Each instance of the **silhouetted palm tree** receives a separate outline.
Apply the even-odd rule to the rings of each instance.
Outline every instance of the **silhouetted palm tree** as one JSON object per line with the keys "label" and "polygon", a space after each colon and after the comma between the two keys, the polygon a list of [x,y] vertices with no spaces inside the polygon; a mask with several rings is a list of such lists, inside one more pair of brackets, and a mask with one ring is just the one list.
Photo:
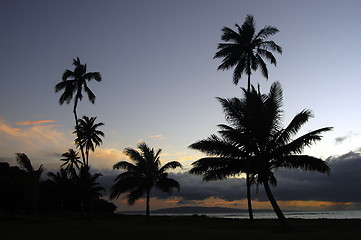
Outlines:
{"label": "silhouetted palm tree", "polygon": [[73,187],[73,185],[71,177],[75,175],[75,171],[70,172],[72,173],[70,176],[68,170],[61,168],[60,169],[55,175],[53,172],[48,172],[49,180],[54,187],[55,189],[56,198],[60,200],[60,211],[63,212],[65,203],[66,198],[71,198]]}
{"label": "silhouetted palm tree", "polygon": [[75,130],[74,133],[77,133],[77,137],[75,141],[77,146],[81,146],[85,147],[86,153],[86,163],[85,163],[88,167],[89,152],[90,150],[94,152],[96,147],[102,144],[102,139],[99,137],[104,137],[104,133],[96,128],[104,125],[105,124],[101,122],[99,123],[95,123],[96,117],[91,117],[83,116],[83,118],[78,120],[78,130]]}
{"label": "silhouetted palm tree", "polygon": [[71,175],[75,174],[75,172],[74,165],[79,171],[79,169],[82,164],[82,163],[79,159],[81,158],[77,156],[79,154],[72,149],[68,149],[68,152],[62,154],[63,157],[65,157],[59,160],[64,161],[66,161],[60,166],[61,168],[66,165],[65,170],[69,175]]}
{"label": "silhouetted palm tree", "polygon": [[276,65],[277,62],[271,51],[275,51],[282,54],[282,48],[273,41],[266,40],[268,37],[273,35],[280,31],[276,28],[271,26],[266,26],[256,33],[256,28],[254,18],[252,15],[247,15],[244,23],[240,26],[236,23],[237,32],[227,27],[222,28],[223,35],[222,33],[221,39],[227,43],[218,43],[218,51],[213,58],[223,58],[222,63],[218,68],[218,70],[226,70],[235,66],[233,77],[233,82],[236,86],[243,73],[248,74],[248,91],[250,88],[250,77],[252,72],[260,68],[263,76],[268,79],[268,70],[266,64],[263,59],[267,59],[272,64]]}
{"label": "silhouetted palm tree", "polygon": [[138,146],[140,152],[131,148],[126,148],[124,152],[135,164],[130,163],[126,161],[121,161],[113,165],[113,169],[122,169],[126,171],[118,175],[115,181],[117,182],[111,187],[110,199],[118,198],[122,193],[129,192],[127,196],[129,205],[133,205],[139,198],[146,194],[146,222],[150,223],[149,202],[151,189],[154,187],[164,192],[171,194],[172,188],[176,188],[179,192],[180,187],[179,183],[174,179],[168,178],[168,174],[166,171],[169,169],[174,169],[183,165],[176,161],[169,162],[162,167],[161,168],[160,157],[161,149],[159,149],[155,152],[153,148],[150,149],[143,141]]}
{"label": "silhouetted palm tree", "polygon": [[[265,58],[275,65],[277,62],[271,51],[277,51],[278,53],[282,53],[282,48],[273,42],[267,40],[268,37],[275,34],[279,31],[277,28],[270,26],[266,26],[257,33],[254,19],[252,15],[247,15],[245,21],[240,28],[239,24],[235,24],[238,32],[237,32],[225,26],[222,30],[223,33],[221,39],[227,43],[219,43],[218,47],[218,51],[213,58],[223,58],[222,63],[218,68],[218,70],[225,70],[235,66],[233,77],[233,82],[236,86],[243,73],[248,74],[248,84],[247,91],[250,91],[250,81],[252,70],[255,71],[260,67],[263,75],[268,80],[268,70],[263,58]],[[246,172],[247,195],[249,212],[251,223],[253,220],[253,214],[251,202],[249,173]]]}
{"label": "silhouetted palm tree", "polygon": [[[275,169],[281,168],[300,169],[310,171],[316,171],[329,174],[330,170],[327,164],[323,160],[307,155],[301,155],[304,148],[311,145],[322,138],[321,134],[332,129],[328,127],[315,130],[294,139],[292,139],[300,129],[312,116],[311,110],[304,110],[295,116],[286,128],[283,128],[282,119],[282,90],[279,83],[274,83],[271,87],[269,94],[261,94],[252,87],[250,93],[243,89],[245,95],[244,99],[236,99],[230,100],[238,103],[237,108],[240,117],[228,120],[239,126],[235,128],[225,125],[219,125],[221,129],[220,133],[224,142],[229,143],[226,147],[214,145],[213,147],[202,143],[213,142],[217,139],[213,136],[209,139],[203,140],[191,145],[192,148],[200,150],[212,156],[218,156],[218,163],[214,160],[201,159],[193,163],[194,167],[191,171],[196,174],[203,174],[206,176],[221,178],[216,174],[219,172],[226,176],[231,175],[248,168],[254,182],[263,185],[270,202],[277,216],[281,223],[285,228],[289,228],[289,224],[278,205],[270,189],[270,184],[276,185],[277,181],[273,173]],[[230,157],[234,157],[238,162],[233,159],[229,160]]]}
{"label": "silhouetted palm tree", "polygon": [[85,210],[86,205],[87,206],[89,210],[88,219],[90,223],[92,220],[93,211],[94,205],[94,200],[98,199],[102,196],[101,192],[106,190],[101,186],[100,186],[97,180],[103,174],[97,173],[94,174],[90,172],[90,167],[85,165],[82,165],[79,171],[78,175],[74,175],[73,177],[73,181],[75,182],[78,192],[80,199],[81,205],[81,209],[84,214]]}
{"label": "silhouetted palm tree", "polygon": [[42,166],[41,164],[37,170],[36,171],[33,167],[30,160],[25,153],[16,153],[16,159],[20,167],[28,173],[30,178],[30,183],[32,194],[32,200],[33,214],[36,218],[37,214],[37,212],[38,196],[39,188],[40,178],[44,170],[43,164]]}
{"label": "silhouetted palm tree", "polygon": [[[68,105],[73,98],[75,93],[73,113],[75,119],[76,129],[78,128],[78,124],[77,109],[78,101],[81,101],[83,97],[83,90],[87,94],[89,101],[94,104],[96,97],[87,85],[87,81],[95,80],[99,83],[102,79],[99,72],[87,72],[87,64],[81,64],[78,56],[77,59],[73,59],[73,64],[75,67],[74,71],[69,70],[65,70],[62,77],[62,81],[55,85],[55,92],[58,92],[64,90],[62,94],[59,99],[59,104],[62,105],[65,101]],[[82,155],[84,165],[85,163],[85,158],[82,146],[80,144],[80,148]]]}

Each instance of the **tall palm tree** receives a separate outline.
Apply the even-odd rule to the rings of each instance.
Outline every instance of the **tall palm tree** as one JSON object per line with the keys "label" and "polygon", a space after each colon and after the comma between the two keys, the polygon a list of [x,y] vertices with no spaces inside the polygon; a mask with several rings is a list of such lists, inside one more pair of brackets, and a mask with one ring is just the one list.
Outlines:
{"label": "tall palm tree", "polygon": [[43,165],[40,165],[38,169],[36,171],[33,167],[30,160],[26,154],[24,153],[16,153],[16,159],[20,167],[24,170],[29,174],[31,190],[32,192],[32,200],[33,214],[35,218],[37,216],[37,212],[38,196],[40,179],[44,169]]}
{"label": "tall palm tree", "polygon": [[75,139],[76,145],[80,147],[81,146],[85,147],[86,153],[86,163],[85,163],[88,167],[89,152],[90,150],[94,152],[96,147],[102,144],[102,139],[100,138],[105,136],[103,132],[99,130],[98,131],[98,127],[102,126],[105,124],[101,122],[99,123],[95,123],[95,121],[97,117],[91,117],[83,116],[83,118],[78,120],[78,128],[73,132],[77,134],[77,138]]}
{"label": "tall palm tree", "polygon": [[151,189],[154,187],[164,192],[171,194],[172,188],[176,188],[179,192],[180,184],[175,180],[167,177],[169,173],[165,172],[169,169],[174,169],[183,165],[176,161],[167,162],[162,168],[160,161],[161,148],[154,152],[154,148],[150,148],[143,142],[137,144],[140,152],[132,148],[125,148],[124,152],[135,164],[130,163],[126,161],[121,161],[113,165],[113,169],[122,169],[127,171],[120,173],[115,180],[117,182],[111,187],[110,199],[118,198],[122,193],[129,192],[127,196],[129,205],[133,205],[139,198],[146,194],[146,222],[149,223],[150,221],[149,202]]}
{"label": "tall palm tree", "polygon": [[[282,90],[280,84],[276,82],[271,87],[269,94],[261,94],[252,87],[250,92],[243,89],[245,95],[244,99],[232,100],[238,103],[238,109],[239,117],[232,120],[238,121],[238,127],[234,128],[226,125],[219,125],[221,129],[220,133],[223,138],[222,142],[231,143],[225,146],[223,146],[217,143],[217,138],[213,137],[195,143],[191,145],[192,148],[197,149],[216,157],[209,160],[205,159],[201,159],[193,163],[194,168],[190,171],[196,174],[205,174],[205,177],[217,177],[228,176],[247,169],[251,175],[252,180],[259,185],[263,185],[270,202],[282,226],[288,229],[289,225],[270,189],[270,184],[276,185],[277,181],[274,175],[273,171],[279,168],[300,169],[310,171],[316,171],[329,174],[330,169],[326,162],[318,158],[301,154],[304,148],[322,139],[321,134],[331,130],[332,128],[328,127],[315,130],[294,139],[293,138],[304,124],[313,116],[310,110],[303,110],[292,119],[288,126],[284,128],[282,122]],[[230,160],[231,157],[236,158]]]}
{"label": "tall palm tree", "polygon": [[[68,105],[71,102],[75,93],[73,112],[75,120],[76,128],[78,128],[78,124],[77,109],[78,101],[81,101],[83,97],[83,90],[87,95],[89,100],[93,105],[95,102],[96,96],[90,89],[87,84],[88,81],[94,80],[98,82],[102,80],[101,76],[99,72],[87,72],[87,64],[81,64],[79,57],[77,59],[73,59],[73,64],[75,67],[74,71],[66,69],[62,77],[62,81],[55,85],[55,92],[58,92],[64,90],[62,94],[59,99],[59,104],[62,105],[65,101]],[[83,161],[85,164],[85,158],[82,145],[80,148],[82,155]]]}
{"label": "tall palm tree", "polygon": [[266,26],[256,33],[256,28],[254,18],[252,15],[247,15],[244,23],[240,26],[235,24],[237,31],[232,30],[231,28],[225,27],[222,30],[223,33],[221,39],[227,43],[218,43],[218,50],[213,58],[223,58],[222,63],[219,65],[218,70],[226,70],[235,66],[233,77],[233,83],[237,85],[243,73],[248,74],[248,92],[250,89],[250,81],[251,73],[259,68],[260,68],[263,76],[268,80],[268,70],[266,64],[263,59],[267,59],[272,64],[276,65],[277,61],[271,51],[275,51],[281,54],[283,49],[273,41],[267,40],[270,37],[280,31],[276,28],[271,26]]}
{"label": "tall palm tree", "polygon": [[72,149],[68,149],[68,152],[63,153],[62,156],[65,157],[59,160],[65,162],[60,166],[61,168],[66,165],[65,170],[69,175],[73,175],[75,173],[75,169],[74,166],[79,170],[82,163],[79,159],[80,159],[77,152],[76,152]]}
{"label": "tall palm tree", "polygon": [[[271,36],[275,34],[279,31],[277,28],[270,26],[266,26],[256,33],[256,28],[254,18],[252,15],[247,15],[244,23],[240,26],[236,23],[237,32],[227,27],[222,28],[223,35],[222,33],[221,39],[227,43],[218,43],[218,51],[213,58],[223,58],[222,63],[218,68],[218,70],[226,70],[235,66],[233,77],[233,82],[236,86],[243,73],[248,74],[248,84],[247,91],[250,92],[250,81],[252,70],[255,71],[260,68],[263,76],[268,80],[268,70],[263,58],[265,58],[273,64],[276,65],[277,62],[271,51],[275,51],[282,54],[282,48],[272,41],[266,40]],[[253,221],[253,215],[250,191],[250,177],[248,172],[246,170],[246,176],[247,194],[249,214],[251,222]]]}

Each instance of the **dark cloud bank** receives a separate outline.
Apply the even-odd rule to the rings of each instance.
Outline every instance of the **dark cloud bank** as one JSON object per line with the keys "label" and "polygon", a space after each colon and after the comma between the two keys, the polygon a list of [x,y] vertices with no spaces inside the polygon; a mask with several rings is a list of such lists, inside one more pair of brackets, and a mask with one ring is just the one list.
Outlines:
{"label": "dark cloud bank", "polygon": [[[278,185],[272,188],[274,194],[277,200],[287,200],[309,201],[307,200],[338,202],[344,203],[349,202],[361,203],[361,154],[358,152],[351,152],[337,157],[331,157],[326,160],[331,168],[331,172],[330,176],[314,172],[307,172],[296,170],[278,170],[275,174],[278,181]],[[181,183],[181,189],[180,193],[174,192],[172,196],[178,196],[183,198],[182,202],[185,203],[195,200],[203,200],[212,197],[218,197],[230,201],[246,198],[245,183],[245,179],[241,178],[236,178],[222,181],[202,182],[201,176],[190,175],[187,173],[180,173],[176,174],[172,173],[169,175]],[[107,173],[103,173],[104,176],[100,179],[102,185],[109,190],[114,181],[115,176],[119,172],[112,171]],[[253,198],[262,201],[268,201],[266,194],[264,192],[263,186],[259,186],[259,190],[257,193],[255,185],[253,188]],[[168,195],[155,191],[152,192],[153,197],[163,199],[168,197]]]}

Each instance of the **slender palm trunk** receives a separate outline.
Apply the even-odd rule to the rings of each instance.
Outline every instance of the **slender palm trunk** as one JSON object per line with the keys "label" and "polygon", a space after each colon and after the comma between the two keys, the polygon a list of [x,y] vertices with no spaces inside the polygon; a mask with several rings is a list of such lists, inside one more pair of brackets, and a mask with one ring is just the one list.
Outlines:
{"label": "slender palm trunk", "polygon": [[89,149],[86,149],[86,165],[89,166],[88,164],[89,154]]}
{"label": "slender palm trunk", "polygon": [[[78,119],[76,110],[78,101],[77,100],[76,98],[74,102],[74,107],[73,111],[76,125],[76,129],[77,137],[79,137],[78,132],[79,127],[78,123]],[[83,146],[79,143],[80,150],[82,155],[83,163],[85,166],[89,166],[88,165],[85,160],[85,154],[84,156]]]}
{"label": "slender palm trunk", "polygon": [[251,83],[250,85],[251,77],[251,66],[250,59],[248,56],[247,63],[248,78],[248,85],[247,92],[250,93],[250,89]]}
{"label": "slender palm trunk", "polygon": [[[249,175],[250,163],[248,159],[247,164],[246,180],[247,194],[248,209],[250,221],[252,224],[254,221],[252,206],[251,200],[250,183],[250,179]],[[248,85],[247,92],[250,93],[250,79],[251,75],[249,72],[248,77]],[[248,59],[248,65],[250,69],[250,63]]]}
{"label": "slender palm trunk", "polygon": [[146,206],[146,223],[149,224],[150,222],[150,211],[149,207],[150,193],[150,189],[147,190]]}
{"label": "slender palm trunk", "polygon": [[268,182],[267,181],[263,181],[264,188],[271,204],[276,214],[281,225],[284,230],[288,231],[292,230],[292,228],[290,224],[289,224],[287,220],[274,197],[272,193]]}
{"label": "slender palm trunk", "polygon": [[247,193],[248,210],[249,213],[250,223],[253,223],[254,221],[252,206],[251,200],[250,183],[250,179],[249,174],[247,171],[246,176]]}

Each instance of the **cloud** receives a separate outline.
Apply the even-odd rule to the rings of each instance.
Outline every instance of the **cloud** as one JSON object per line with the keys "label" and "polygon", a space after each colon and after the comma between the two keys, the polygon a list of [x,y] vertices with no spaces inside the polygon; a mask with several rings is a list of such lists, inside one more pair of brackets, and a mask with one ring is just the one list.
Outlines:
{"label": "cloud", "polygon": [[[350,152],[340,156],[329,157],[327,160],[331,168],[331,175],[329,176],[315,172],[307,172],[295,170],[286,170],[284,169],[274,172],[279,184],[275,187],[272,187],[272,192],[278,201],[292,201],[295,203],[299,201],[320,202],[325,202],[325,206],[338,207],[343,207],[347,206],[351,203],[361,203],[361,188],[359,184],[361,181],[361,156],[359,152]],[[211,198],[217,198],[229,201],[241,200],[246,198],[245,178],[232,178],[227,180],[219,181],[203,182],[201,176],[196,176],[185,173],[170,173],[169,177],[173,178],[179,182],[181,186],[181,190],[179,193],[175,192],[171,195],[179,198],[184,202],[191,202],[205,200]],[[253,199],[263,202],[269,201],[261,185],[257,193],[255,186],[252,186],[252,195]],[[165,199],[169,197],[168,195],[157,191],[153,191],[152,196],[161,199]]]}
{"label": "cloud", "polygon": [[337,144],[341,144],[345,141],[347,140],[351,140],[354,137],[358,135],[359,135],[359,133],[355,133],[351,131],[349,132],[344,136],[340,136],[335,138],[335,143]]}
{"label": "cloud", "polygon": [[23,126],[20,128],[16,128],[12,126],[13,124],[6,122],[2,119],[0,119],[0,149],[1,157],[13,157],[15,153],[20,152],[26,153],[32,161],[42,164],[46,161],[52,164],[51,160],[54,160],[54,155],[50,156],[50,153],[55,153],[65,152],[69,147],[73,145],[73,139],[70,133],[69,136],[65,135],[57,129],[57,126],[51,125],[43,125],[38,123],[46,123],[53,122],[53,120],[37,121],[37,124],[30,124],[29,121],[19,122],[15,124]]}
{"label": "cloud", "polygon": [[127,158],[123,153],[123,152],[117,149],[113,148],[102,148],[100,147],[96,149],[94,153],[92,152],[90,153],[89,158],[89,162],[91,166],[92,167],[102,172],[104,170],[112,169],[113,165],[118,162],[121,161],[126,160]]}
{"label": "cloud", "polygon": [[155,134],[157,135],[152,135],[148,136],[148,138],[155,139],[157,139],[164,140],[164,136],[161,134]]}
{"label": "cloud", "polygon": [[25,126],[28,125],[33,125],[37,124],[50,123],[55,122],[55,120],[40,120],[38,121],[30,121],[16,122],[17,125]]}

